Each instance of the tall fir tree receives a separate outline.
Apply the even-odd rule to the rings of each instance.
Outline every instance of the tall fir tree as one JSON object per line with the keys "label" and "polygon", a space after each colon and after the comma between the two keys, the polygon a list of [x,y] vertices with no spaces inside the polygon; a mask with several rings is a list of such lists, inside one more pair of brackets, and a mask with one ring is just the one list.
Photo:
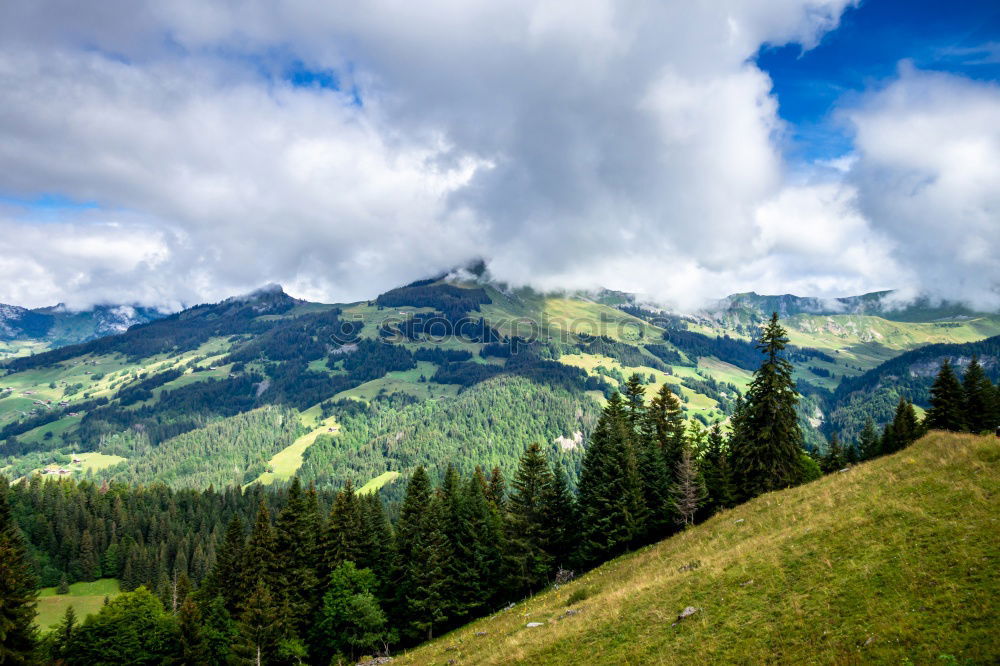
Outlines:
{"label": "tall fir tree", "polygon": [[681,457],[676,466],[675,476],[676,480],[671,489],[671,502],[679,524],[685,527],[694,524],[695,516],[706,500],[707,494],[704,482],[694,456],[691,445],[682,448]]}
{"label": "tall fir tree", "polygon": [[203,622],[199,608],[189,596],[181,605],[178,614],[180,663],[193,666],[212,663],[211,656],[202,630]]}
{"label": "tall fir tree", "polygon": [[575,547],[579,524],[575,499],[569,488],[566,475],[561,466],[556,465],[551,476],[551,480],[543,496],[543,522],[546,539],[545,549],[549,553],[556,568],[569,568]]}
{"label": "tall fir tree", "polygon": [[727,445],[719,423],[715,423],[709,431],[706,442],[706,447],[701,460],[702,476],[704,480],[707,494],[704,509],[706,515],[711,515],[719,510],[734,507],[736,500],[736,492],[733,481]]}
{"label": "tall fir tree", "polygon": [[221,545],[218,551],[215,564],[207,580],[204,591],[208,598],[218,595],[223,601],[228,614],[235,614],[244,598],[242,584],[242,574],[244,559],[244,551],[245,537],[243,525],[238,516],[234,516],[229,522]]}
{"label": "tall fir tree", "polygon": [[973,356],[967,368],[963,378],[964,420],[970,431],[974,433],[992,432],[998,425],[997,420],[994,388],[985,373],[977,357]]}
{"label": "tall fir tree", "polygon": [[0,474],[0,664],[32,664],[32,653],[35,647],[36,635],[34,624],[37,595],[35,588],[35,578],[28,560],[25,544],[19,528],[15,523],[8,500],[9,480]]}
{"label": "tall fir tree", "polygon": [[286,501],[275,522],[275,543],[277,551],[277,575],[281,579],[271,588],[279,591],[292,614],[291,620],[297,633],[303,634],[307,624],[319,607],[320,585],[316,567],[318,555],[317,537],[319,530],[318,514],[310,510],[309,501],[301,486],[299,479],[295,477],[289,487]]}
{"label": "tall fir tree", "polygon": [[833,433],[829,438],[827,451],[823,456],[821,460],[821,468],[824,473],[831,473],[842,469],[847,462],[845,449],[841,444],[837,434]]}
{"label": "tall fir tree", "polygon": [[532,443],[521,456],[518,468],[512,481],[510,495],[508,499],[508,561],[512,588],[533,592],[545,585],[554,563],[552,555],[547,551],[548,537],[546,519],[546,502],[553,479],[546,460],[537,443]]}
{"label": "tall fir tree", "polygon": [[409,590],[406,600],[408,611],[407,630],[412,637],[432,639],[435,630],[443,628],[455,617],[456,603],[454,591],[455,582],[452,576],[454,554],[446,532],[448,514],[443,495],[439,492],[433,498],[419,525],[412,551],[412,558],[408,563]]}
{"label": "tall fir tree", "polygon": [[874,422],[871,418],[868,418],[859,436],[857,447],[861,460],[867,460],[877,457],[881,452],[881,443],[878,431]]}
{"label": "tall fir tree", "polygon": [[765,357],[760,367],[755,373],[738,417],[734,419],[732,444],[733,466],[736,473],[738,490],[744,500],[760,494],[794,485],[801,480],[802,435],[798,422],[796,411],[798,396],[792,377],[792,365],[782,354],[788,342],[785,329],[778,324],[778,315],[774,313],[769,323],[761,333],[757,346]]}
{"label": "tall fir tree", "polygon": [[611,396],[590,438],[582,463],[578,495],[581,525],[578,558],[580,565],[589,566],[627,549],[645,533],[646,505],[631,433],[621,398],[617,393]]}
{"label": "tall fir tree", "polygon": [[396,625],[408,627],[411,621],[409,599],[415,592],[416,581],[413,576],[414,571],[412,567],[431,502],[432,496],[431,482],[423,466],[419,466],[413,473],[408,482],[396,527],[395,538],[395,550],[391,578],[391,585],[393,596],[389,611]]}
{"label": "tall fir tree", "polygon": [[930,391],[930,407],[925,414],[925,424],[928,429],[937,429],[958,432],[966,429],[965,418],[965,397],[962,386],[954,372],[949,359],[944,359]]}
{"label": "tall fir tree", "polygon": [[921,435],[921,428],[912,404],[904,397],[900,397],[892,422],[887,425],[884,431],[881,444],[881,450],[883,454],[890,454],[905,448],[915,441]]}
{"label": "tall fir tree", "polygon": [[331,572],[344,562],[350,561],[357,563],[361,556],[361,549],[363,542],[363,521],[361,507],[351,481],[348,480],[336,496],[327,523],[322,550],[323,568],[321,575],[324,582]]}
{"label": "tall fir tree", "polygon": [[672,478],[686,441],[686,426],[682,406],[679,400],[668,384],[664,383],[651,401],[647,411],[643,430],[646,437],[654,441],[662,452],[667,470]]}

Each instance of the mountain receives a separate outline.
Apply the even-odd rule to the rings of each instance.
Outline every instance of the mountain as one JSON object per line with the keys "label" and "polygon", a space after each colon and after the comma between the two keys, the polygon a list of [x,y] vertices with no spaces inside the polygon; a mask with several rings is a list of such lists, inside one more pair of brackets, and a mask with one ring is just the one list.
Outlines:
{"label": "mountain", "polygon": [[872,461],[796,488],[764,495],[655,545],[611,561],[581,577],[452,632],[400,656],[396,661],[409,664],[745,663],[995,663],[1000,660],[1000,644],[996,640],[996,579],[990,563],[996,559],[995,517],[1000,507],[1000,439],[934,432],[901,453]]}
{"label": "mountain", "polygon": [[844,441],[853,441],[869,418],[878,424],[890,420],[900,397],[904,397],[922,409],[929,407],[930,388],[943,361],[949,360],[960,377],[973,357],[977,357],[987,376],[995,383],[1000,379],[1000,335],[980,341],[956,344],[931,344],[904,353],[858,376],[846,378],[838,385],[830,400],[829,416],[825,430],[829,433],[837,433]]}
{"label": "mountain", "polygon": [[156,309],[126,305],[99,305],[86,310],[74,311],[61,304],[50,307],[31,309],[10,305],[0,304],[0,358],[15,356],[88,341],[94,339],[123,332],[132,326],[157,319],[165,315]]}
{"label": "mountain", "polygon": [[[452,461],[466,474],[478,463],[511,471],[526,441],[540,442],[551,460],[562,462],[573,484],[586,439],[605,398],[635,372],[641,377],[649,396],[665,383],[680,396],[687,419],[706,425],[728,418],[761,358],[750,338],[769,307],[782,306],[792,346],[788,352],[802,396],[799,412],[808,447],[822,451],[828,434],[849,407],[837,387],[908,351],[933,343],[965,343],[1000,334],[1000,315],[981,314],[939,321],[940,311],[925,310],[925,320],[905,321],[860,313],[883,294],[857,297],[852,314],[823,314],[815,299],[745,295],[731,298],[726,316],[670,314],[640,306],[636,297],[618,292],[544,294],[493,283],[480,269],[420,280],[358,303],[324,304],[294,299],[276,285],[133,325],[123,332],[2,361],[0,383],[0,468],[19,476],[85,453],[93,455],[67,473],[104,479],[153,481],[160,477],[181,488],[218,473],[212,447],[203,444],[220,431],[229,433],[238,448],[217,449],[236,466],[223,476],[246,483],[282,483],[294,475],[336,488],[349,479],[358,486],[387,484],[422,463],[436,476]],[[272,420],[242,416],[270,406],[297,417],[299,426],[276,437]],[[21,322],[19,330],[42,331],[41,317],[60,317],[58,312],[12,310],[9,320]],[[179,452],[190,445],[203,452],[187,461]],[[239,436],[240,428],[260,429],[258,437]],[[87,319],[96,331],[99,309]]]}

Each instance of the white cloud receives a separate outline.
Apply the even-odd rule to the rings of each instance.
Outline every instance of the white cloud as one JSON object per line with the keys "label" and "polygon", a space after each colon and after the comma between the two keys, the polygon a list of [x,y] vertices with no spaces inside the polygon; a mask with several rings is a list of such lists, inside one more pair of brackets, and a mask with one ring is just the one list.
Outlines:
{"label": "white cloud", "polygon": [[915,283],[939,297],[965,300],[984,308],[1000,309],[1000,185],[1000,86],[938,73],[921,72],[904,65],[899,78],[847,114],[856,128],[857,163],[850,172],[850,182],[858,189],[860,209],[877,230],[896,241],[896,258],[915,273]]}
{"label": "white cloud", "polygon": [[[906,240],[889,226],[869,224],[880,211],[864,184],[802,183],[789,178],[776,146],[782,132],[768,78],[748,61],[762,43],[799,42],[809,47],[835,25],[848,0],[718,0],[702,3],[513,1],[314,3],[297,0],[230,3],[181,0],[168,3],[109,2],[88,13],[66,0],[0,6],[0,193],[31,198],[47,191],[102,204],[100,210],[66,214],[60,225],[43,229],[22,210],[1,214],[7,238],[0,270],[0,300],[35,305],[57,299],[139,301],[160,305],[220,298],[274,280],[299,296],[326,300],[354,300],[481,255],[500,279],[543,286],[627,288],[685,304],[747,288],[840,295],[913,279]],[[834,163],[823,172],[859,174],[871,169],[873,156],[893,170],[892,150],[863,129],[881,106],[858,109],[858,164]],[[279,75],[292,61],[336,73],[342,91],[291,86]],[[954,144],[951,154],[990,169],[993,152]],[[963,177],[954,186],[981,199],[988,196]],[[42,252],[39,233],[69,239]],[[104,255],[87,248],[104,239],[116,241]]]}

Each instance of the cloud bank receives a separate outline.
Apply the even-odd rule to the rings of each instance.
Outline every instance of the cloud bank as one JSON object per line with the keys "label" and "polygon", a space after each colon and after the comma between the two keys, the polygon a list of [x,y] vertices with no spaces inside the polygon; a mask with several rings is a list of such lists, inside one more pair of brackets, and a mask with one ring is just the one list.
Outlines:
{"label": "cloud bank", "polygon": [[[0,252],[0,301],[22,304],[132,302],[169,307],[222,298],[268,282],[281,282],[295,296],[326,301],[356,300],[482,255],[500,280],[548,288],[606,287],[636,291],[682,307],[744,289],[832,296],[900,286],[997,307],[997,219],[998,126],[1000,95],[995,86],[910,70],[854,102],[843,117],[857,131],[854,156],[803,176],[783,161],[780,148],[785,133],[767,76],[750,61],[762,44],[800,43],[809,48],[836,25],[849,0],[718,0],[706,3],[618,2],[372,2],[368,3],[248,2],[103,3],[84,12],[77,3],[47,0],[0,7]],[[48,193],[75,201],[43,214],[31,202]]]}

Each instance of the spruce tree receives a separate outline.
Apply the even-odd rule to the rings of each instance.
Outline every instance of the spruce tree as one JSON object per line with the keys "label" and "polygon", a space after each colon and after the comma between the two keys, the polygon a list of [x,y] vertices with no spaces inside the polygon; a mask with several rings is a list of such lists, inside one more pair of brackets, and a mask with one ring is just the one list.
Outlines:
{"label": "spruce tree", "polygon": [[628,379],[622,391],[629,424],[633,432],[638,433],[641,429],[645,414],[645,388],[641,379],[637,373],[633,373]]}
{"label": "spruce tree", "polygon": [[445,531],[453,555],[449,574],[454,584],[454,618],[463,618],[476,611],[484,601],[487,593],[482,586],[476,559],[476,537],[470,519],[466,491],[454,466],[448,464],[441,490],[441,497],[446,514]]}
{"label": "spruce tree", "polygon": [[253,528],[243,551],[243,560],[240,575],[240,581],[241,589],[245,591],[255,590],[260,582],[269,588],[272,583],[272,576],[275,572],[277,564],[275,560],[276,546],[274,532],[270,520],[270,515],[265,502],[261,500]]}
{"label": "spruce tree", "polygon": [[576,504],[562,467],[557,465],[551,475],[551,480],[543,496],[543,524],[546,537],[545,549],[551,557],[556,568],[568,568],[575,550],[577,534],[579,527]]}
{"label": "spruce tree", "polygon": [[359,562],[363,537],[363,522],[361,508],[352,483],[348,480],[343,488],[336,495],[327,523],[323,546],[323,561],[324,567],[322,574],[324,581],[331,571],[346,561]]}
{"label": "spruce tree", "polygon": [[234,516],[228,524],[223,541],[218,551],[215,564],[206,582],[206,592],[209,597],[217,595],[222,598],[226,609],[229,614],[235,614],[244,598],[242,584],[242,570],[244,559],[244,547],[245,537],[242,523],[238,517]]}
{"label": "spruce tree", "polygon": [[286,636],[283,614],[279,612],[277,605],[269,587],[264,581],[257,581],[246,600],[240,616],[239,627],[240,641],[235,645],[236,652],[246,660],[258,665],[275,661],[282,643]]}
{"label": "spruce tree", "polygon": [[937,429],[958,432],[966,429],[965,418],[965,397],[962,387],[954,373],[949,359],[945,359],[942,364],[930,391],[930,407],[927,411],[925,418],[925,424],[928,429]]}
{"label": "spruce tree", "polygon": [[480,583],[480,606],[485,607],[502,595],[501,584],[505,574],[503,568],[506,549],[504,530],[504,519],[489,501],[485,493],[486,485],[482,476],[478,471],[465,485],[465,503],[472,540],[471,552],[473,556],[476,578]]}
{"label": "spruce tree", "polygon": [[431,487],[430,480],[424,468],[420,466],[414,472],[407,485],[396,528],[395,550],[392,574],[393,603],[391,609],[396,624],[406,627],[411,622],[410,609],[408,602],[417,584],[412,575],[416,552],[431,502]]}
{"label": "spruce tree", "polygon": [[546,581],[553,566],[553,558],[546,548],[549,536],[546,530],[546,502],[552,481],[552,476],[538,443],[532,443],[521,457],[517,471],[513,479],[511,491],[508,501],[508,559],[512,588],[530,592],[537,591]]}
{"label": "spruce tree", "polygon": [[922,434],[913,405],[902,396],[897,405],[893,421],[886,426],[881,447],[883,454],[890,454],[905,448],[915,441]]}
{"label": "spruce tree", "polygon": [[361,554],[359,556],[358,567],[370,569],[376,577],[380,589],[388,582],[392,563],[393,543],[393,536],[381,499],[377,492],[370,493],[358,496],[362,517]]}
{"label": "spruce tree", "polygon": [[677,464],[675,474],[675,482],[671,490],[671,502],[677,517],[677,523],[686,527],[694,523],[695,516],[707,497],[705,485],[695,460],[691,446],[685,446],[682,450],[680,459]]}
{"label": "spruce tree", "polygon": [[881,444],[878,432],[874,422],[871,418],[868,418],[859,436],[857,448],[861,459],[866,460],[876,457],[881,454]]}
{"label": "spruce tree", "polygon": [[727,446],[719,423],[715,423],[709,431],[705,452],[701,459],[702,475],[705,482],[706,491],[705,514],[710,515],[721,509],[734,507],[736,500],[736,492],[733,482]]}
{"label": "spruce tree", "polygon": [[316,565],[317,552],[318,515],[310,511],[308,500],[296,476],[289,487],[286,504],[281,510],[275,522],[276,544],[278,558],[276,575],[280,577],[279,585],[272,584],[273,589],[280,590],[292,613],[292,622],[296,631],[301,634],[319,606],[319,582]]}
{"label": "spruce tree", "polygon": [[821,458],[821,468],[824,473],[830,473],[835,472],[843,468],[846,463],[846,453],[840,443],[839,438],[835,432],[829,439],[827,453]]}
{"label": "spruce tree", "polygon": [[995,400],[993,387],[979,362],[978,357],[974,356],[967,368],[963,378],[964,420],[970,431],[977,434],[994,430],[997,426],[997,418],[995,412]]}
{"label": "spruce tree", "polygon": [[412,558],[407,564],[409,584],[406,599],[408,614],[407,630],[413,638],[425,637],[427,641],[433,638],[434,630],[442,628],[453,618],[456,605],[454,592],[455,582],[452,576],[454,555],[446,533],[447,511],[442,494],[437,492],[420,523],[412,548]]}
{"label": "spruce tree", "polygon": [[579,484],[578,503],[581,519],[579,562],[586,567],[624,551],[645,532],[646,506],[631,432],[621,398],[616,392],[609,399],[590,438],[583,459]]}
{"label": "spruce tree", "polygon": [[506,508],[506,483],[501,470],[497,465],[492,469],[486,494],[487,499],[496,510],[501,513],[505,512]]}
{"label": "spruce tree", "polygon": [[209,650],[202,632],[202,625],[203,621],[198,607],[190,597],[181,604],[178,614],[180,651],[181,655],[181,663],[193,665],[211,664]]}
{"label": "spruce tree", "polygon": [[28,561],[25,544],[19,528],[15,523],[8,500],[9,480],[0,474],[0,664],[22,664],[31,663],[36,637],[34,622],[37,594],[35,587],[35,579]]}
{"label": "spruce tree", "polygon": [[665,382],[651,401],[646,414],[646,421],[643,430],[647,438],[652,439],[659,447],[662,453],[667,470],[672,478],[686,441],[686,429],[682,406],[676,395]]}
{"label": "spruce tree", "polygon": [[800,481],[801,473],[802,437],[795,408],[799,399],[792,377],[792,364],[781,354],[788,342],[785,329],[778,324],[778,315],[774,313],[769,323],[761,333],[757,347],[765,356],[748,389],[742,410],[734,424],[733,451],[733,466],[737,476],[738,489],[743,500],[760,494],[794,485]]}

